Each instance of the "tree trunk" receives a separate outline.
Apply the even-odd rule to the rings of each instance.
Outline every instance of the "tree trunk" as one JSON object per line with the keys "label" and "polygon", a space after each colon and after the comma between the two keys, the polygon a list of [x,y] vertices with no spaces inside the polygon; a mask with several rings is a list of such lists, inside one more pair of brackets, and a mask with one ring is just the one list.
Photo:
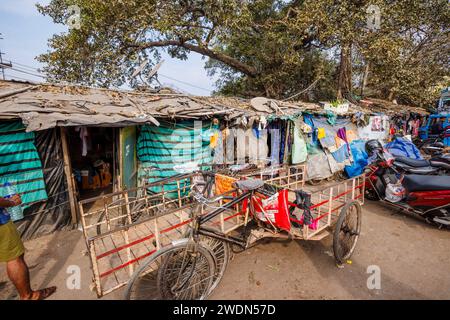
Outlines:
{"label": "tree trunk", "polygon": [[367,63],[365,67],[363,76],[361,85],[361,89],[360,94],[362,99],[364,96],[364,92],[367,85],[369,72],[370,68],[370,62],[367,62]]}
{"label": "tree trunk", "polygon": [[345,97],[351,93],[352,89],[352,79],[351,56],[351,43],[344,43],[341,47],[339,75],[338,83],[337,98],[341,99]]}

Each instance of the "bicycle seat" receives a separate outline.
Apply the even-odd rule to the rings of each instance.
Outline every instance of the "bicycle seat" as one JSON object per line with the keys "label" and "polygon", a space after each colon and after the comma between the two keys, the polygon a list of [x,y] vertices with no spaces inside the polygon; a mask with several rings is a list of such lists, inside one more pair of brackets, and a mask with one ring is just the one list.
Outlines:
{"label": "bicycle seat", "polygon": [[236,187],[244,191],[250,191],[255,190],[263,186],[265,182],[259,179],[250,179],[248,180],[243,180],[235,182]]}

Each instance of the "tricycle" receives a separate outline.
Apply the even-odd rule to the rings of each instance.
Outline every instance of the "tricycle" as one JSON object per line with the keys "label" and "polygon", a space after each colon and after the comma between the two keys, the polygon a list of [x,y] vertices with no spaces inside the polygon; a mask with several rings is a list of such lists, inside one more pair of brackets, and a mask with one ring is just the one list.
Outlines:
{"label": "tricycle", "polygon": [[[115,211],[106,203],[103,212],[107,211],[105,219],[99,222],[98,218],[88,219],[89,215],[81,209],[85,233],[94,273],[94,282],[98,297],[125,286],[124,299],[206,299],[221,281],[232,252],[239,252],[255,245],[263,238],[274,238],[312,240],[320,240],[333,233],[333,249],[336,262],[341,265],[349,259],[354,251],[361,229],[361,206],[364,201],[364,175],[311,192],[285,187],[285,180],[264,180],[245,177],[229,177],[211,172],[196,172],[164,181],[160,194],[134,198],[131,202],[125,199],[130,191],[120,197],[123,201],[110,200],[116,210],[124,214],[111,213]],[[211,195],[211,184],[224,186],[228,180],[228,190],[217,190]],[[107,228],[98,234],[97,224],[105,224]],[[142,214],[137,221],[132,219],[137,213]],[[170,190],[163,186],[180,186]],[[81,207],[88,205],[87,201],[79,203]],[[143,201],[145,205],[139,206],[135,203]],[[169,193],[177,195],[170,200]]]}

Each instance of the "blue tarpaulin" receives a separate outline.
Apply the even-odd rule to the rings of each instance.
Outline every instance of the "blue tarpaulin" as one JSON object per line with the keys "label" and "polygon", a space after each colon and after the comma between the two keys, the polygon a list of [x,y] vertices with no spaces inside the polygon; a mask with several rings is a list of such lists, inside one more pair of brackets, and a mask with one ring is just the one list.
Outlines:
{"label": "blue tarpaulin", "polygon": [[350,143],[350,147],[353,158],[353,164],[350,166],[346,166],[345,169],[346,174],[351,178],[362,174],[364,170],[368,163],[368,156],[365,150],[365,140],[355,140]]}
{"label": "blue tarpaulin", "polygon": [[423,159],[417,147],[410,141],[404,138],[398,137],[396,139],[389,143],[385,145],[385,147],[389,153],[393,155],[394,157],[399,156],[407,157],[412,159],[421,160]]}

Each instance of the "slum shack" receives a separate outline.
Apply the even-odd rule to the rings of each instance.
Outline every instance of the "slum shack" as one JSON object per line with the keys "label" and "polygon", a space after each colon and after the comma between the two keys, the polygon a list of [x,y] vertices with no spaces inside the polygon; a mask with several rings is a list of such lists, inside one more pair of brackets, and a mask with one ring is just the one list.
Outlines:
{"label": "slum shack", "polygon": [[[70,85],[33,84],[24,82],[0,81],[0,184],[11,182],[22,197],[24,218],[16,222],[24,238],[31,238],[77,224],[80,215],[78,202],[156,182],[192,168],[220,171],[249,166],[258,172],[262,170],[287,166],[300,166],[307,169],[300,175],[313,183],[346,175],[352,177],[360,174],[365,165],[364,140],[377,139],[387,143],[395,134],[415,137],[417,125],[426,120],[427,113],[423,110],[370,99],[362,101],[359,105],[347,104],[336,106],[324,103],[287,102],[263,98],[247,99],[223,97],[197,97],[170,92],[157,93],[111,90]],[[152,185],[150,192],[160,192],[160,186]],[[103,206],[102,202],[91,201],[90,206]]]}

